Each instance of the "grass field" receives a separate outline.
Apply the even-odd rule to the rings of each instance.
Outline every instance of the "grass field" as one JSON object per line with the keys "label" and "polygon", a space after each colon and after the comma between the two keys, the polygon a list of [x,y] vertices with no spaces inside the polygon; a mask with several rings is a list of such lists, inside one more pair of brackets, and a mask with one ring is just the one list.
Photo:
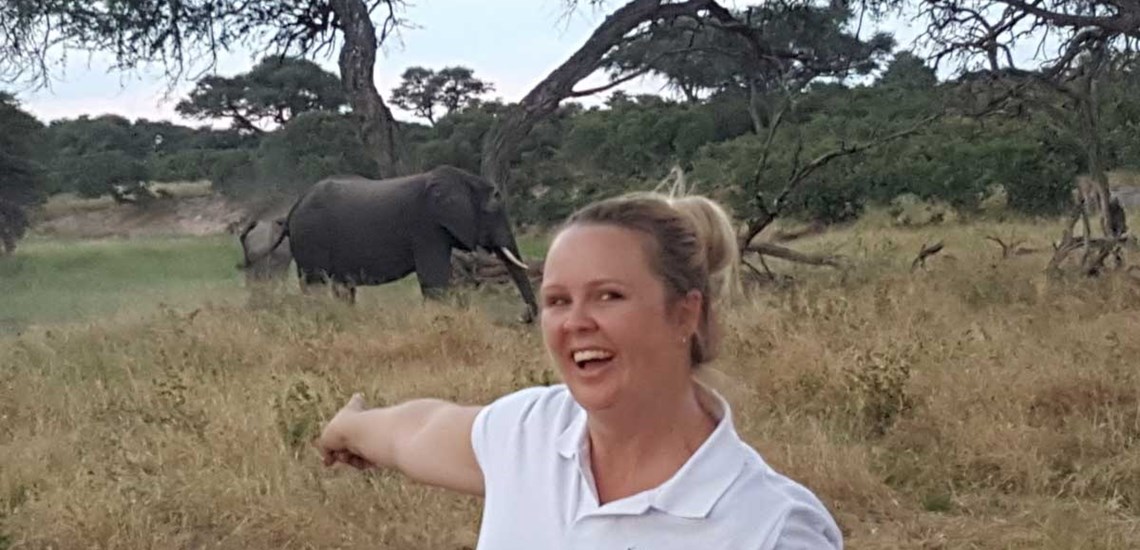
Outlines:
{"label": "grass field", "polygon": [[240,259],[240,253],[228,235],[208,238],[170,238],[139,241],[111,239],[107,240],[62,240],[30,239],[20,244],[19,253],[0,262],[0,330],[18,330],[30,324],[100,320],[106,317],[152,313],[160,304],[179,305],[200,303],[205,296],[212,300],[224,301],[239,297],[242,281],[234,266]]}
{"label": "grass field", "polygon": [[[373,405],[426,395],[483,404],[513,389],[555,381],[536,329],[508,322],[520,305],[511,288],[470,296],[468,309],[419,304],[413,280],[363,292],[355,309],[287,289],[251,305],[233,266],[238,252],[222,237],[85,243],[25,242],[16,256],[0,262],[0,314],[22,333],[0,337],[0,549],[157,548],[472,548],[478,532],[479,501],[407,483],[392,474],[323,469],[306,442],[353,391],[362,391]],[[950,224],[919,229],[892,229],[873,216],[853,227],[802,240],[797,248],[844,254],[853,267],[846,272],[769,263],[797,282],[765,289],[727,315],[726,353],[705,376],[732,401],[741,433],[772,465],[813,488],[839,520],[850,548],[1137,549],[1140,532],[1140,282],[1125,274],[1091,280],[1047,280],[1041,273],[1057,231],[1053,220]],[[1045,251],[1004,259],[986,237],[1026,239],[1024,246]],[[909,265],[920,246],[941,239],[947,248],[913,273]],[[524,245],[531,258],[542,251],[540,239]]]}

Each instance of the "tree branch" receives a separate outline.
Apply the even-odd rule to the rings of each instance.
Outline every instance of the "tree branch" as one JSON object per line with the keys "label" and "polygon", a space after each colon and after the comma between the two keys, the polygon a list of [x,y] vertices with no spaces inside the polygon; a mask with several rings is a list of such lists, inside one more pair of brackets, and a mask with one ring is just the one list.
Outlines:
{"label": "tree branch", "polygon": [[819,156],[803,166],[796,169],[774,201],[771,207],[764,206],[762,216],[750,220],[740,241],[742,250],[747,248],[753,239],[765,228],[782,212],[788,196],[815,171],[837,158],[856,154],[917,133],[936,120],[945,115],[941,112],[926,117],[910,127],[893,133],[878,139],[849,146],[842,146]]}
{"label": "tree branch", "polygon": [[585,97],[612,89],[623,84],[648,73],[650,69],[646,68],[616,79],[607,84],[593,88],[582,90],[575,90],[570,92],[567,96],[569,98]]}

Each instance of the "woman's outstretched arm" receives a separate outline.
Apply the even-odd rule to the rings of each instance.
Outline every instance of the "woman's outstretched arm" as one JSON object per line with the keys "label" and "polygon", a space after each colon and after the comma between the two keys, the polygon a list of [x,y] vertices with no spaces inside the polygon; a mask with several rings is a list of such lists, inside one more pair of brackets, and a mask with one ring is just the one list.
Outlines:
{"label": "woman's outstretched arm", "polygon": [[390,407],[367,409],[360,394],[355,394],[327,425],[315,443],[328,467],[341,461],[359,468],[379,467],[396,469],[414,481],[478,496],[484,495],[484,478],[472,448],[471,432],[474,421],[482,407],[464,406],[438,399],[417,399]]}

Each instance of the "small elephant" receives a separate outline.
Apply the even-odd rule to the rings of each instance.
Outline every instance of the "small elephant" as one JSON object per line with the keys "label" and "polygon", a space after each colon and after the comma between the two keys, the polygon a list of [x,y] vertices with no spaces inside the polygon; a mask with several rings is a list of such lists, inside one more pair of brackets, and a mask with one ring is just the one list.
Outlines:
{"label": "small elephant", "polygon": [[294,204],[285,221],[284,231],[277,241],[290,238],[290,246],[303,286],[332,282],[335,294],[354,302],[356,286],[386,284],[415,272],[424,298],[439,298],[449,286],[452,250],[474,251],[478,246],[492,253],[503,262],[528,308],[523,321],[532,321],[538,310],[533,290],[520,254],[501,195],[490,181],[452,166],[441,166],[428,172],[383,180],[373,180],[355,176],[327,178],[316,183]]}
{"label": "small elephant", "polygon": [[247,284],[269,281],[282,278],[287,272],[292,259],[289,240],[285,235],[285,218],[270,221],[254,220],[247,225],[239,235],[238,239],[243,251],[243,261],[236,266],[245,272]]}

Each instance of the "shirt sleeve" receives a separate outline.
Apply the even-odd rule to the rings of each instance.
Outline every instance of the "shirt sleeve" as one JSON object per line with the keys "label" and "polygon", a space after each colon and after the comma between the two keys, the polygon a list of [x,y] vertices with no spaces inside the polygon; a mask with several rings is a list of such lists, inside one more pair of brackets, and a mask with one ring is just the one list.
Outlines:
{"label": "shirt sleeve", "polygon": [[842,536],[832,517],[825,511],[813,506],[801,505],[796,505],[788,512],[773,550],[843,550]]}
{"label": "shirt sleeve", "polygon": [[471,442],[475,457],[484,475],[485,487],[491,488],[500,471],[514,471],[514,464],[510,461],[520,458],[518,446],[524,424],[550,391],[547,387],[535,387],[521,390],[503,396],[486,406],[476,415],[471,432]]}

